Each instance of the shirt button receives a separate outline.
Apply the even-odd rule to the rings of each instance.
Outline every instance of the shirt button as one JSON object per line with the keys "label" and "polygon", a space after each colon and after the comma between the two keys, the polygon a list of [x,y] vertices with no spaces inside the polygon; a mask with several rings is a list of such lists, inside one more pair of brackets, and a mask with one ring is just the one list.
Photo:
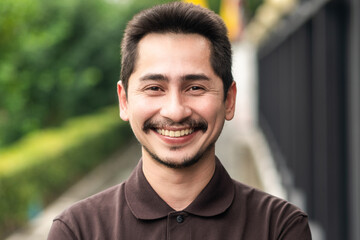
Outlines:
{"label": "shirt button", "polygon": [[182,223],[184,221],[184,217],[182,215],[178,215],[176,219],[178,223]]}

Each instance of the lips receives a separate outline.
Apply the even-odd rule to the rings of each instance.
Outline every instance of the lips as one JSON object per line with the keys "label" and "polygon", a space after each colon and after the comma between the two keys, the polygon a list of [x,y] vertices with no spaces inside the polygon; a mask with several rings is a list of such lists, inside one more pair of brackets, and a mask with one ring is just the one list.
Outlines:
{"label": "lips", "polygon": [[161,121],[153,121],[150,119],[144,122],[143,131],[147,133],[148,131],[152,130],[165,137],[178,138],[187,136],[199,130],[204,132],[207,131],[208,126],[206,121],[202,119],[199,120],[187,119],[185,121],[178,123],[172,121],[168,119]]}
{"label": "lips", "polygon": [[162,129],[156,129],[157,133],[159,133],[161,135],[171,137],[181,137],[186,136],[194,132],[194,129],[192,128],[187,128],[189,129],[175,130],[177,131],[172,130]]}

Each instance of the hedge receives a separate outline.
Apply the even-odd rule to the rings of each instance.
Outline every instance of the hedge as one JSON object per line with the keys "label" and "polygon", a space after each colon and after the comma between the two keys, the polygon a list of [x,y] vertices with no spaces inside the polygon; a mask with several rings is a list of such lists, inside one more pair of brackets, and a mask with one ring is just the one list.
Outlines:
{"label": "hedge", "polygon": [[129,125],[119,119],[117,107],[108,107],[95,114],[76,118],[68,121],[61,127],[56,129],[50,129],[34,133],[30,135],[8,148],[0,151],[0,238],[22,226],[35,214],[58,196],[62,192],[116,149],[124,145],[132,135]]}

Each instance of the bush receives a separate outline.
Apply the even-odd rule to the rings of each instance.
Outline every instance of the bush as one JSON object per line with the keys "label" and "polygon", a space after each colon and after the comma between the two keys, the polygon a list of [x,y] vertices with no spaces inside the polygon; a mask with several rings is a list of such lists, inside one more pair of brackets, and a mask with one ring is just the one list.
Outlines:
{"label": "bush", "polygon": [[67,122],[61,127],[31,134],[12,146],[0,151],[0,236],[10,232],[26,223],[29,217],[51,201],[74,182],[96,165],[116,149],[124,145],[132,135],[130,127],[118,118],[118,107],[109,107],[93,115],[75,118]]}
{"label": "bush", "polygon": [[116,101],[115,84],[119,78],[120,66],[120,41],[126,24],[135,12],[156,3],[167,2],[163,0],[150,1],[146,0],[127,1],[71,0],[52,1],[45,0],[0,0],[0,148],[19,139],[24,135],[42,128],[58,126],[66,119],[75,116],[92,112]]}
{"label": "bush", "polygon": [[256,11],[260,5],[265,1],[263,0],[244,0],[244,8],[247,20],[253,18],[256,12]]}

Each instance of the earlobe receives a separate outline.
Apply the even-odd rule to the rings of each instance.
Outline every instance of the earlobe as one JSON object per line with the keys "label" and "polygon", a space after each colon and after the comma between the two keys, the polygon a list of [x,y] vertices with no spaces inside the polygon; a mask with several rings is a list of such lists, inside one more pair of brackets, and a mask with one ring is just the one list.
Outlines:
{"label": "earlobe", "polygon": [[129,119],[127,111],[127,98],[125,90],[120,80],[117,84],[117,91],[119,103],[120,117],[122,120],[126,121],[130,120]]}
{"label": "earlobe", "polygon": [[237,90],[235,80],[231,85],[228,91],[227,96],[225,102],[225,118],[226,120],[230,120],[234,117],[235,111],[236,98]]}

